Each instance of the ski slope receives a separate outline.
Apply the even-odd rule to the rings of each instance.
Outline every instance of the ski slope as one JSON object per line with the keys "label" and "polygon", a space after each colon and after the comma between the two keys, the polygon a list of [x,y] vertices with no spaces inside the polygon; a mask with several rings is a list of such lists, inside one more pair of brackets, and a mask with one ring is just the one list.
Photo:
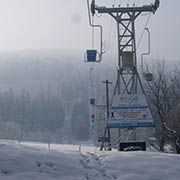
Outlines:
{"label": "ski slope", "polygon": [[150,152],[99,152],[97,148],[93,147],[80,146],[76,145],[51,145],[51,149],[47,149],[47,144],[33,143],[27,142],[20,145],[14,141],[10,141],[0,140],[0,180],[133,180],[180,180],[180,156],[178,155]]}

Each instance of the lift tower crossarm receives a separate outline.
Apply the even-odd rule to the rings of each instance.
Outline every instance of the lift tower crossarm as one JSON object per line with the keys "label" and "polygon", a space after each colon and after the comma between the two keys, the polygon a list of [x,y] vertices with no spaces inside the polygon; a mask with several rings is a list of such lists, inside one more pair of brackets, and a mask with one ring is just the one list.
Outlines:
{"label": "lift tower crossarm", "polygon": [[156,10],[155,9],[153,5],[146,5],[148,6],[136,7],[121,7],[117,8],[119,7],[114,8],[98,7],[94,8],[99,12],[97,13],[117,13],[121,12],[123,13],[130,12],[134,12],[138,13],[139,11],[139,13],[144,12],[151,12],[155,13]]}
{"label": "lift tower crossarm", "polygon": [[99,12],[97,13],[128,13],[126,12],[133,13],[138,13],[147,12],[151,12],[155,13],[159,6],[159,2],[160,4],[159,0],[156,0],[154,4],[149,5],[145,5],[141,7],[117,7],[109,8],[102,6],[104,7],[99,7],[95,5],[93,5],[91,6],[95,8],[95,10],[91,9],[93,14],[95,11],[96,10],[97,11]]}

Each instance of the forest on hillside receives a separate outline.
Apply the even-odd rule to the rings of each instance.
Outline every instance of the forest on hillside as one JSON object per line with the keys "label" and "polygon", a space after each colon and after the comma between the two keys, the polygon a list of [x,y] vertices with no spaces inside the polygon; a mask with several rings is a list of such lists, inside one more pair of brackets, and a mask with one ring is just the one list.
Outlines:
{"label": "forest on hillside", "polygon": [[[117,70],[112,60],[108,60],[108,66],[106,61],[95,66],[84,63],[80,53],[39,52],[21,53],[20,54],[0,55],[0,138],[21,140],[30,140],[48,142],[65,142],[72,143],[76,141],[85,141],[89,140],[90,119],[89,108],[90,108],[89,99],[92,95],[92,89],[97,98],[95,103],[105,104],[105,85],[101,82],[107,79],[113,83],[110,87],[110,96],[112,96],[113,88],[115,83]],[[174,146],[177,151],[180,150],[180,134],[179,130],[180,126],[179,120],[180,114],[179,108],[180,96],[180,83],[179,79],[180,73],[178,68],[179,64],[174,64],[174,67],[170,67],[167,62],[160,60],[154,60],[154,63],[148,64],[146,71],[153,74],[153,81],[146,81],[140,73],[145,90],[156,124],[156,134],[162,151],[166,142]],[[92,74],[92,68],[94,72]]]}
{"label": "forest on hillside", "polygon": [[52,141],[57,142],[77,140],[87,140],[89,136],[89,129],[88,92],[88,73],[86,74],[86,68],[77,55],[65,55],[62,53],[50,53],[44,52],[45,53],[34,52],[32,53],[24,53],[7,55],[1,55],[0,58],[0,138],[10,139],[25,140]]}

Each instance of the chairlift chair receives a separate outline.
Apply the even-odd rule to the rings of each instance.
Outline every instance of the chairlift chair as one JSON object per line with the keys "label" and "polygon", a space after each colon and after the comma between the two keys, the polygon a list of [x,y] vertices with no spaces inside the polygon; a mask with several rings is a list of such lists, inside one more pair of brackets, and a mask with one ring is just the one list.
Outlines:
{"label": "chairlift chair", "polygon": [[97,50],[86,50],[84,61],[85,59],[85,62],[100,62],[101,61],[99,56],[99,52],[98,54]]}
{"label": "chairlift chair", "polygon": [[90,98],[90,104],[94,106],[95,104],[95,98]]}
{"label": "chairlift chair", "polygon": [[147,82],[148,81],[152,81],[153,79],[153,74],[151,73],[143,73],[143,75]]}

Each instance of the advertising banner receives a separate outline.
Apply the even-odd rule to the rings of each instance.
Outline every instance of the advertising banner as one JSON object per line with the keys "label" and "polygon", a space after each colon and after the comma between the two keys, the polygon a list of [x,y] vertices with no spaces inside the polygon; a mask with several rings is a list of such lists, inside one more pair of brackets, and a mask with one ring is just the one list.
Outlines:
{"label": "advertising banner", "polygon": [[108,124],[109,127],[146,127],[153,126],[154,124],[152,116],[148,105],[146,99],[144,95],[116,95],[118,96],[114,96],[110,114],[110,118]]}

